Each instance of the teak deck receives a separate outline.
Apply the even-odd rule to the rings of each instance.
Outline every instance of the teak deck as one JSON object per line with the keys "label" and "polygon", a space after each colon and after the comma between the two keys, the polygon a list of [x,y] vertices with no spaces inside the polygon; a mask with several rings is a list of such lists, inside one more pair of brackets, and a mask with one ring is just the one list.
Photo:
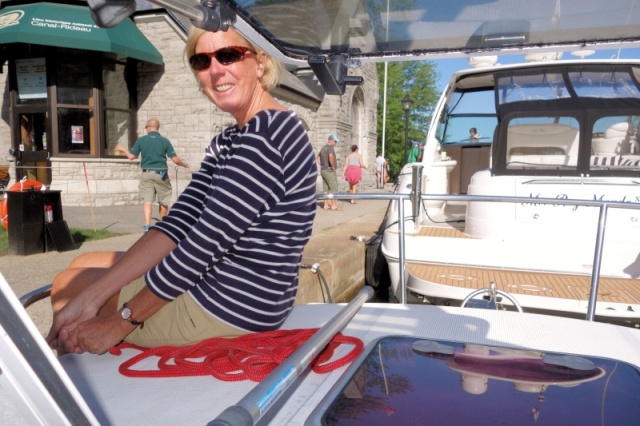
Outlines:
{"label": "teak deck", "polygon": [[[514,270],[472,267],[456,265],[425,263],[415,263],[407,262],[407,272],[419,279],[439,284],[469,289],[469,293],[475,290],[490,287],[491,282],[495,283],[497,289],[516,295],[542,296],[572,300],[588,300],[591,286],[591,276],[549,273],[541,272],[527,272]],[[600,277],[599,281],[597,301],[628,304],[640,304],[640,279]],[[422,236],[456,238],[470,238],[458,229],[446,227],[422,227],[418,233]]]}
{"label": "teak deck", "polygon": [[[573,300],[588,300],[591,284],[591,277],[587,276],[515,271],[450,265],[417,263],[407,263],[407,272],[417,278],[439,284],[469,289],[469,292],[476,290],[490,287],[491,282],[495,282],[497,289],[516,295],[542,296]],[[630,304],[640,304],[640,279],[631,279],[600,277],[599,281],[597,301]]]}

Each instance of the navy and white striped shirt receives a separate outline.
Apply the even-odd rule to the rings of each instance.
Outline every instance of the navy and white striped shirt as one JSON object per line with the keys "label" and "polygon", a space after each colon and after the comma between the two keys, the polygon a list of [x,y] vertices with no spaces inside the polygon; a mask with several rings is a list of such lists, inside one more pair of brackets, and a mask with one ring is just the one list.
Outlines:
{"label": "navy and white striped shirt", "polygon": [[317,167],[307,133],[298,117],[291,111],[270,111],[260,111],[241,130],[236,126],[229,127],[213,139],[198,172],[162,221],[154,226],[179,245],[160,263],[145,274],[147,285],[158,297],[170,301],[187,291],[203,309],[230,325],[251,332],[277,329],[289,314],[297,291],[299,267],[304,246],[309,240],[316,209],[315,199]]}

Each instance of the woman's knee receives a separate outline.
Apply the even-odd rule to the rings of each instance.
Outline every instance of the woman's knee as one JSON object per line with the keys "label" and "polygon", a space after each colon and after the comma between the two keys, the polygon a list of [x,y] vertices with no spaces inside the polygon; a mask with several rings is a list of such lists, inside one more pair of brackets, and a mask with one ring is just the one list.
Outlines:
{"label": "woman's knee", "polygon": [[76,268],[106,268],[111,266],[125,253],[120,251],[100,251],[96,252],[92,252],[83,254],[78,256],[72,260],[69,266],[69,269]]}
{"label": "woman's knee", "polygon": [[57,274],[53,280],[51,292],[51,301],[54,311],[61,309],[69,300],[75,297],[83,291],[88,286],[94,282],[106,272],[107,268],[74,268],[64,270]]}

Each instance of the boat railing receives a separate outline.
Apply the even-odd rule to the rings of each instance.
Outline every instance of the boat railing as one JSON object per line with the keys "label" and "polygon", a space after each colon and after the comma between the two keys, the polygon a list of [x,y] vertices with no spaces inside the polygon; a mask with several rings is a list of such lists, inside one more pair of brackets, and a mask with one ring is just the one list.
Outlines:
{"label": "boat railing", "polygon": [[[415,221],[419,214],[421,202],[426,201],[463,202],[485,202],[530,203],[531,197],[513,196],[441,194],[429,194],[421,193],[422,164],[415,164],[412,168],[412,182],[411,191],[406,193],[359,193],[317,194],[319,200],[330,199],[364,199],[397,201],[397,206],[399,278],[400,298],[399,303],[406,304],[406,264],[405,241],[405,221],[411,220]],[[591,283],[586,319],[594,322],[599,281],[607,216],[609,208],[636,209],[640,210],[640,203],[601,200],[567,199],[561,199],[563,205],[594,207],[600,209],[597,224],[597,231],[594,250],[594,259],[591,274]],[[555,198],[536,198],[535,202],[541,204],[558,204],[559,200]],[[405,217],[405,201],[411,202],[412,209],[411,216]]]}

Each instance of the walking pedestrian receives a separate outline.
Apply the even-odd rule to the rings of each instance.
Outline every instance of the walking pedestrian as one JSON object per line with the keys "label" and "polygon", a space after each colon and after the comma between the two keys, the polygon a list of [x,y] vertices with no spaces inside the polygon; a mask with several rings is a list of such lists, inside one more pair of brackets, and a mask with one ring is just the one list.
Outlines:
{"label": "walking pedestrian", "polygon": [[172,194],[172,187],[168,172],[166,159],[170,158],[173,163],[186,169],[189,165],[178,157],[170,141],[159,134],[160,123],[156,118],[149,119],[145,126],[146,135],[138,138],[131,149],[119,144],[114,148],[123,152],[131,160],[136,160],[140,154],[142,158],[140,164],[142,171],[139,181],[139,189],[140,197],[143,202],[144,226],[144,232],[149,231],[151,224],[152,208],[153,202],[157,200],[159,207],[159,221],[167,215]]}
{"label": "walking pedestrian", "polygon": [[379,151],[375,160],[375,168],[376,176],[377,188],[383,188],[384,186],[385,181],[383,181],[383,176],[386,172],[385,167],[385,160],[382,155]]}
{"label": "walking pedestrian", "polygon": [[[340,140],[338,136],[333,134],[328,137],[327,143],[321,150],[317,157],[317,162],[320,166],[321,170],[321,175],[323,182],[323,194],[334,194],[338,192],[338,184],[336,170],[336,160],[335,147]],[[332,199],[329,203],[329,200],[325,198],[323,206],[325,210],[337,210],[337,199]]]}
{"label": "walking pedestrian", "polygon": [[[358,151],[358,146],[354,144],[351,147],[351,153],[346,157],[343,172],[343,176],[350,184],[349,192],[353,194],[357,193],[357,185],[362,177],[362,169],[367,169],[362,156]],[[350,203],[352,204],[356,204],[355,200],[351,198]]]}

